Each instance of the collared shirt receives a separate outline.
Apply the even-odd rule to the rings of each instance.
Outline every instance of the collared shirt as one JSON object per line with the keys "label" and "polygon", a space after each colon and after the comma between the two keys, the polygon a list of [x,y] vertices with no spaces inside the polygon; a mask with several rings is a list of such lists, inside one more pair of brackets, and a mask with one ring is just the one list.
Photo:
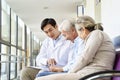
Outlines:
{"label": "collared shirt", "polygon": [[55,40],[54,40],[48,37],[46,40],[45,39],[41,47],[40,52],[37,57],[36,59],[36,63],[39,68],[44,69],[48,69],[47,62],[48,59],[53,58],[54,58],[57,64],[55,65],[57,66],[61,66],[62,67],[66,65],[69,60],[69,54],[72,54],[71,48],[73,44],[71,41],[67,40],[65,40],[65,38],[61,35]]}
{"label": "collared shirt", "polygon": [[75,65],[73,65],[76,60],[76,58],[79,54],[80,55],[84,48],[84,43],[82,39],[78,37],[76,37],[75,41],[74,39],[73,48],[73,54],[71,54],[71,56],[70,60],[67,65],[63,67],[63,71],[68,71]]}

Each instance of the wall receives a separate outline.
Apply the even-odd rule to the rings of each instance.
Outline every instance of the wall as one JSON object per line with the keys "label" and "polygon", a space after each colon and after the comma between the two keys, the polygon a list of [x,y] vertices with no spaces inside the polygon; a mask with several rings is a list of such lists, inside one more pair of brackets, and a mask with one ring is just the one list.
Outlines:
{"label": "wall", "polygon": [[88,15],[94,18],[95,18],[94,5],[94,0],[85,0],[84,5],[85,3],[85,15]]}
{"label": "wall", "polygon": [[100,2],[97,6],[96,4],[96,0],[85,0],[84,4],[85,6],[85,15],[88,15],[92,17],[97,21],[95,22],[101,22],[103,24],[104,30],[108,35],[112,38],[118,35],[120,35],[120,20],[119,22],[120,16],[120,8],[119,10],[120,6],[119,4],[120,2],[119,0],[101,0],[101,4]]}
{"label": "wall", "polygon": [[118,0],[100,0],[102,1],[101,8],[101,20],[104,26],[105,32],[107,32],[111,38],[116,37],[114,36],[120,35],[120,19],[119,21],[120,17],[120,8],[119,10],[120,6],[120,3],[119,5],[120,1]]}

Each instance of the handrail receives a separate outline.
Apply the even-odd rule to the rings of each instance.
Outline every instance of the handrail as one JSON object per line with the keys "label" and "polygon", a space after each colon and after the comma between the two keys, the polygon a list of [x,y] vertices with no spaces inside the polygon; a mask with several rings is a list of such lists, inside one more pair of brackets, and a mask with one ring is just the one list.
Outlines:
{"label": "handrail", "polygon": [[23,63],[21,62],[25,60],[22,60],[26,58],[25,57],[14,55],[4,53],[0,53],[1,56],[9,57],[13,57],[18,59],[14,61],[13,60],[11,61],[0,61],[0,63]]}
{"label": "handrail", "polygon": [[22,61],[0,61],[0,63],[22,63]]}

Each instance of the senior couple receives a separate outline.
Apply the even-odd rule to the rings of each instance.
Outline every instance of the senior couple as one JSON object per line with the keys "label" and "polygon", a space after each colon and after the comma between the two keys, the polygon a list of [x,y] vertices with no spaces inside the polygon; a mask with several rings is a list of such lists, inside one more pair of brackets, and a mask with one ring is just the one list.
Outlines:
{"label": "senior couple", "polygon": [[77,80],[88,74],[100,71],[107,70],[112,70],[113,66],[114,59],[115,57],[115,53],[113,45],[110,38],[109,37],[106,33],[102,31],[104,29],[103,28],[100,23],[95,23],[95,21],[89,16],[80,16],[76,21],[72,20],[64,20],[59,27],[60,31],[59,32],[57,24],[55,20],[51,18],[47,18],[42,21],[41,25],[41,29],[47,34],[48,38],[45,39],[41,47],[40,52],[36,58],[36,63],[38,68],[40,69],[29,67],[24,68],[21,72],[20,79],[23,80],[68,80]]}

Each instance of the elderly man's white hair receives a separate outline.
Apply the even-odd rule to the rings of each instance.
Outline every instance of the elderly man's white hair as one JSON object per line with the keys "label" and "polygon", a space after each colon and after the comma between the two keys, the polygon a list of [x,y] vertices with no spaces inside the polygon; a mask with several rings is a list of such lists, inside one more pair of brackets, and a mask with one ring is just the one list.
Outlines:
{"label": "elderly man's white hair", "polygon": [[64,30],[65,31],[70,31],[71,27],[75,27],[75,20],[73,19],[67,19],[69,20],[65,20],[60,24],[59,29],[60,31]]}

